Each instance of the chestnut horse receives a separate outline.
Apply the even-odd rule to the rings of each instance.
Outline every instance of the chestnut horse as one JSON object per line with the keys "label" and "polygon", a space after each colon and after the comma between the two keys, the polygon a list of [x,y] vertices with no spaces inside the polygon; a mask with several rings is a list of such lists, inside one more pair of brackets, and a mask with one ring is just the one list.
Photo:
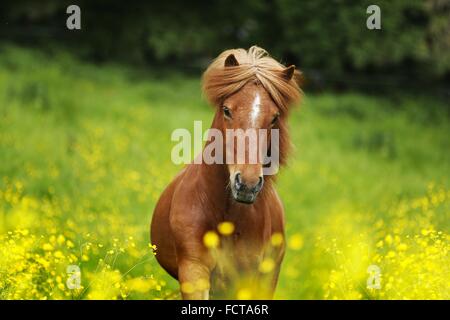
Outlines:
{"label": "chestnut horse", "polygon": [[[226,258],[227,262],[231,261],[239,274],[250,274],[258,279],[259,267],[266,254],[266,249],[274,234],[278,235],[279,245],[272,252],[272,271],[267,282],[268,293],[265,298],[273,297],[284,252],[284,213],[283,206],[273,184],[273,175],[265,175],[263,170],[265,166],[261,156],[254,164],[248,161],[248,148],[246,148],[245,161],[240,163],[218,163],[208,164],[203,161],[189,164],[178,174],[161,195],[154,211],[151,227],[151,241],[157,246],[156,257],[161,266],[180,283],[183,299],[208,299],[220,296],[219,291],[227,290],[231,277],[223,272],[218,259],[204,243],[204,234],[211,230],[217,230],[217,226],[226,220],[234,226],[234,234],[228,237],[231,242],[231,249]],[[284,164],[289,146],[286,123],[289,109],[301,96],[298,80],[300,74],[293,65],[286,67],[274,60],[261,48],[254,46],[248,50],[236,49],[225,51],[216,58],[203,75],[203,90],[210,103],[217,108],[211,127],[223,133],[230,129],[265,129],[269,137],[271,129],[279,129],[278,146],[270,146],[267,153],[279,152],[279,164]],[[188,290],[183,290],[183,284],[191,284]],[[223,140],[224,150],[229,141]]]}

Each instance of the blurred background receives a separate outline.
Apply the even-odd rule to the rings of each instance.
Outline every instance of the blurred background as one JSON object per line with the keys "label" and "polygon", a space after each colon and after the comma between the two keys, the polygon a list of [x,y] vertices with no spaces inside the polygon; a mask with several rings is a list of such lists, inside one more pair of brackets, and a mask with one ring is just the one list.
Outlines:
{"label": "blurred background", "polygon": [[[450,2],[442,0],[352,1],[348,0],[193,1],[79,1],[1,1],[0,7],[0,299],[179,299],[177,283],[161,270],[155,259],[148,231],[152,211],[160,193],[182,167],[172,164],[170,135],[175,128],[193,129],[193,120],[202,120],[204,130],[211,124],[214,110],[207,105],[200,92],[200,75],[214,57],[226,49],[259,45],[284,64],[295,64],[303,73],[304,98],[290,116],[291,135],[295,147],[288,166],[282,171],[277,187],[286,207],[287,249],[276,297],[280,299],[449,299],[450,199]],[[367,7],[373,3],[381,8],[381,30],[366,29]],[[76,3],[81,9],[81,30],[66,29],[67,7]],[[255,298],[258,294],[244,283],[229,294],[231,298]],[[80,275],[80,285],[74,289],[67,283]],[[271,261],[265,261],[261,273],[270,273]],[[67,270],[71,264],[80,267],[80,274]],[[379,289],[369,285],[376,276],[380,281]]]}
{"label": "blurred background", "polygon": [[356,87],[370,88],[374,91],[398,85],[434,88],[440,81],[448,80],[450,67],[449,48],[449,3],[443,0],[416,0],[378,1],[377,5],[382,9],[382,30],[369,31],[365,26],[368,15],[365,10],[373,2],[345,0],[323,1],[274,0],[263,2],[254,0],[244,1],[238,4],[223,0],[207,1],[137,1],[127,5],[120,1],[78,1],[82,14],[82,31],[70,31],[65,28],[66,9],[71,1],[3,1],[0,8],[2,23],[0,34],[3,40],[40,47],[48,51],[58,48],[63,48],[80,57],[99,63],[111,60],[141,66],[195,73],[203,70],[213,57],[226,48],[247,47],[257,44],[285,63],[292,63],[302,68],[309,84],[317,88],[334,87],[344,89]]}

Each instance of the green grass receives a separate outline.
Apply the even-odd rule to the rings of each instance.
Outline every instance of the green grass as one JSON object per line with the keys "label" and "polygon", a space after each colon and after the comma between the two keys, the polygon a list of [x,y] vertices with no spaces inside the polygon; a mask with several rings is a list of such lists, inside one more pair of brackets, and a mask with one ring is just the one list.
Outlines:
{"label": "green grass", "polygon": [[[38,51],[3,46],[0,52],[0,192],[0,235],[18,229],[26,229],[38,237],[62,234],[75,243],[75,248],[65,248],[64,253],[76,255],[81,266],[85,291],[76,297],[89,298],[89,292],[94,292],[98,268],[105,264],[122,275],[122,280],[153,276],[158,282],[148,290],[131,290],[128,298],[153,298],[176,297],[177,284],[161,271],[147,245],[149,240],[148,229],[152,211],[160,193],[181,167],[171,164],[170,153],[174,144],[169,140],[172,129],[184,127],[193,130],[193,120],[203,120],[205,130],[212,121],[213,111],[201,97],[199,79],[173,74],[158,77],[149,70],[136,71],[122,66],[92,64],[78,61],[66,54],[46,55]],[[357,287],[365,281],[368,262],[358,263],[348,257],[340,261],[331,251],[349,247],[359,235],[370,249],[369,261],[390,251],[374,244],[391,234],[411,237],[429,229],[445,232],[449,231],[450,129],[448,106],[431,96],[400,94],[374,97],[356,93],[335,94],[331,93],[310,94],[306,93],[303,103],[292,111],[290,122],[291,134],[295,149],[278,182],[278,189],[286,209],[288,239],[295,235],[302,242],[289,246],[276,297],[289,299],[351,297],[354,289],[365,298],[384,297]],[[445,192],[444,200],[433,206],[416,208],[413,201],[430,198],[437,192]],[[331,274],[345,270],[345,283],[336,294]],[[126,248],[131,235],[138,249],[130,253],[117,251],[114,239]],[[14,285],[3,279],[0,283],[0,298],[14,291]],[[33,284],[46,297],[74,297],[70,295],[50,295],[55,289],[40,285]],[[386,275],[402,268],[400,259],[391,263]],[[92,247],[83,260],[79,248],[89,242]],[[404,203],[410,203],[410,211],[401,216],[398,212]],[[449,297],[448,289],[436,289],[437,297]],[[22,202],[25,197],[37,203],[27,208]],[[121,297],[118,290],[105,298]],[[116,250],[112,260],[107,253],[108,249]],[[120,284],[120,292],[127,291],[126,285]],[[386,298],[396,298],[386,289]],[[44,279],[55,277],[49,270]],[[63,269],[55,269],[57,274],[65,275]],[[31,250],[40,252],[37,243]],[[444,262],[448,272],[448,256]]]}

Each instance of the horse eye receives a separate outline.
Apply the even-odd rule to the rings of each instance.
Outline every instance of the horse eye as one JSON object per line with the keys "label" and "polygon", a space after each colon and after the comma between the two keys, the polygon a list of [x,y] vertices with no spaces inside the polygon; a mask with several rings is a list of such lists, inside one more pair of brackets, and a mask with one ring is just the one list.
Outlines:
{"label": "horse eye", "polygon": [[222,107],[223,111],[223,112],[225,116],[226,117],[231,119],[232,117],[231,112],[228,107],[224,106]]}
{"label": "horse eye", "polygon": [[278,119],[280,114],[278,112],[274,117],[271,122],[271,126],[272,126],[276,123]]}

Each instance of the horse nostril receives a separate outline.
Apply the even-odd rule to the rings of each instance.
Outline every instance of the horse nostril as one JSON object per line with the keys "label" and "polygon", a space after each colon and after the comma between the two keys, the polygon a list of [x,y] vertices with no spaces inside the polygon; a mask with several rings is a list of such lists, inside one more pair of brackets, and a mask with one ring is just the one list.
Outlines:
{"label": "horse nostril", "polygon": [[260,176],[259,179],[258,183],[255,188],[255,189],[259,191],[259,190],[263,189],[262,188],[264,180],[262,176]]}
{"label": "horse nostril", "polygon": [[235,187],[237,191],[239,191],[243,189],[244,188],[244,184],[242,182],[241,178],[240,173],[237,173],[235,177]]}

